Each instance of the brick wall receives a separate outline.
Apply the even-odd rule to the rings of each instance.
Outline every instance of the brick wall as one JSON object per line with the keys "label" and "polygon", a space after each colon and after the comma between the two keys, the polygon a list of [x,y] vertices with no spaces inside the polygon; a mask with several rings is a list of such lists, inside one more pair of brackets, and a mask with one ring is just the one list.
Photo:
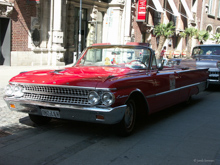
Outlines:
{"label": "brick wall", "polygon": [[28,2],[28,0],[20,0],[14,2],[14,8],[11,16],[12,24],[12,46],[11,44],[12,51],[30,51],[30,49],[28,47],[28,37],[30,29],[31,19],[31,17],[35,17],[36,15],[36,4],[32,2],[33,3]]}

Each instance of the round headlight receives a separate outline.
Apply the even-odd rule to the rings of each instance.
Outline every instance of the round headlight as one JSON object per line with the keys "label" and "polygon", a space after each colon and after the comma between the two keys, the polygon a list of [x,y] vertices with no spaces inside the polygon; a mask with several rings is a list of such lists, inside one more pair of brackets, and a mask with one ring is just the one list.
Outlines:
{"label": "round headlight", "polygon": [[17,97],[22,97],[24,93],[23,92],[23,88],[20,86],[15,86],[14,89],[14,96]]}
{"label": "round headlight", "polygon": [[88,98],[89,103],[93,105],[95,105],[99,104],[100,100],[100,97],[98,93],[94,91],[92,92],[90,92]]}
{"label": "round headlight", "polygon": [[5,94],[8,96],[12,96],[13,94],[13,87],[11,85],[7,85],[5,88]]}
{"label": "round headlight", "polygon": [[102,102],[105,106],[109,106],[113,104],[115,99],[114,95],[112,93],[108,92],[106,94],[105,92],[102,96]]}
{"label": "round headlight", "polygon": [[220,62],[217,62],[217,68],[219,68],[220,70]]}

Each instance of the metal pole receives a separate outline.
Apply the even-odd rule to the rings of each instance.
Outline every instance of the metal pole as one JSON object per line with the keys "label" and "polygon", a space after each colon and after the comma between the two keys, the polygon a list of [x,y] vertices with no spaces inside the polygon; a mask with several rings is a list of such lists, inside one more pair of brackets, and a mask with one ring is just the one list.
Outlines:
{"label": "metal pole", "polygon": [[81,29],[82,15],[82,0],[80,0],[80,6],[79,19],[79,38],[78,51],[77,60],[81,52]]}

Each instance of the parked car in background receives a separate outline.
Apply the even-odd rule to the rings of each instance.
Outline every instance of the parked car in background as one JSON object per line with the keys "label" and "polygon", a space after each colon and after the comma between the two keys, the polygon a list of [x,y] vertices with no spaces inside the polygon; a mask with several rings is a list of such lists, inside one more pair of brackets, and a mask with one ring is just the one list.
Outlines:
{"label": "parked car in background", "polygon": [[192,51],[192,58],[196,59],[196,64],[197,68],[209,68],[209,74],[208,83],[211,84],[220,84],[220,45],[218,44],[213,44],[211,45],[203,45],[195,46]]}
{"label": "parked car in background", "polygon": [[188,101],[193,96],[204,90],[206,86],[208,75],[207,69],[197,69],[193,68],[187,69],[165,66],[158,66],[154,51],[150,48],[139,43],[129,43],[126,45],[97,44],[87,48],[77,62],[70,67],[56,70],[43,70],[23,72],[12,78],[6,88],[4,99],[11,110],[28,113],[31,120],[38,124],[46,124],[53,118],[65,119],[106,124],[112,124],[117,132],[122,135],[128,135],[133,132],[138,115],[151,114],[181,102]]}
{"label": "parked car in background", "polygon": [[179,50],[174,50],[173,55],[174,58],[180,58],[181,55],[181,51]]}

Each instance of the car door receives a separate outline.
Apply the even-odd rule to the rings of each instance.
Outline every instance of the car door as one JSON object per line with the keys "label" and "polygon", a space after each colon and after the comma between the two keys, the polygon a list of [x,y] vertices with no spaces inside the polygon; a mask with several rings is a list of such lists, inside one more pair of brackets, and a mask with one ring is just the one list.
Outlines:
{"label": "car door", "polygon": [[156,112],[173,105],[179,102],[179,90],[177,90],[176,86],[176,82],[179,81],[180,78],[179,73],[177,73],[175,69],[169,68],[161,70],[159,70],[157,66],[156,59],[152,59],[151,67],[148,74],[150,75],[149,77],[151,80],[153,84],[154,90],[154,94],[150,95],[147,96],[148,106],[149,104],[150,113]]}

